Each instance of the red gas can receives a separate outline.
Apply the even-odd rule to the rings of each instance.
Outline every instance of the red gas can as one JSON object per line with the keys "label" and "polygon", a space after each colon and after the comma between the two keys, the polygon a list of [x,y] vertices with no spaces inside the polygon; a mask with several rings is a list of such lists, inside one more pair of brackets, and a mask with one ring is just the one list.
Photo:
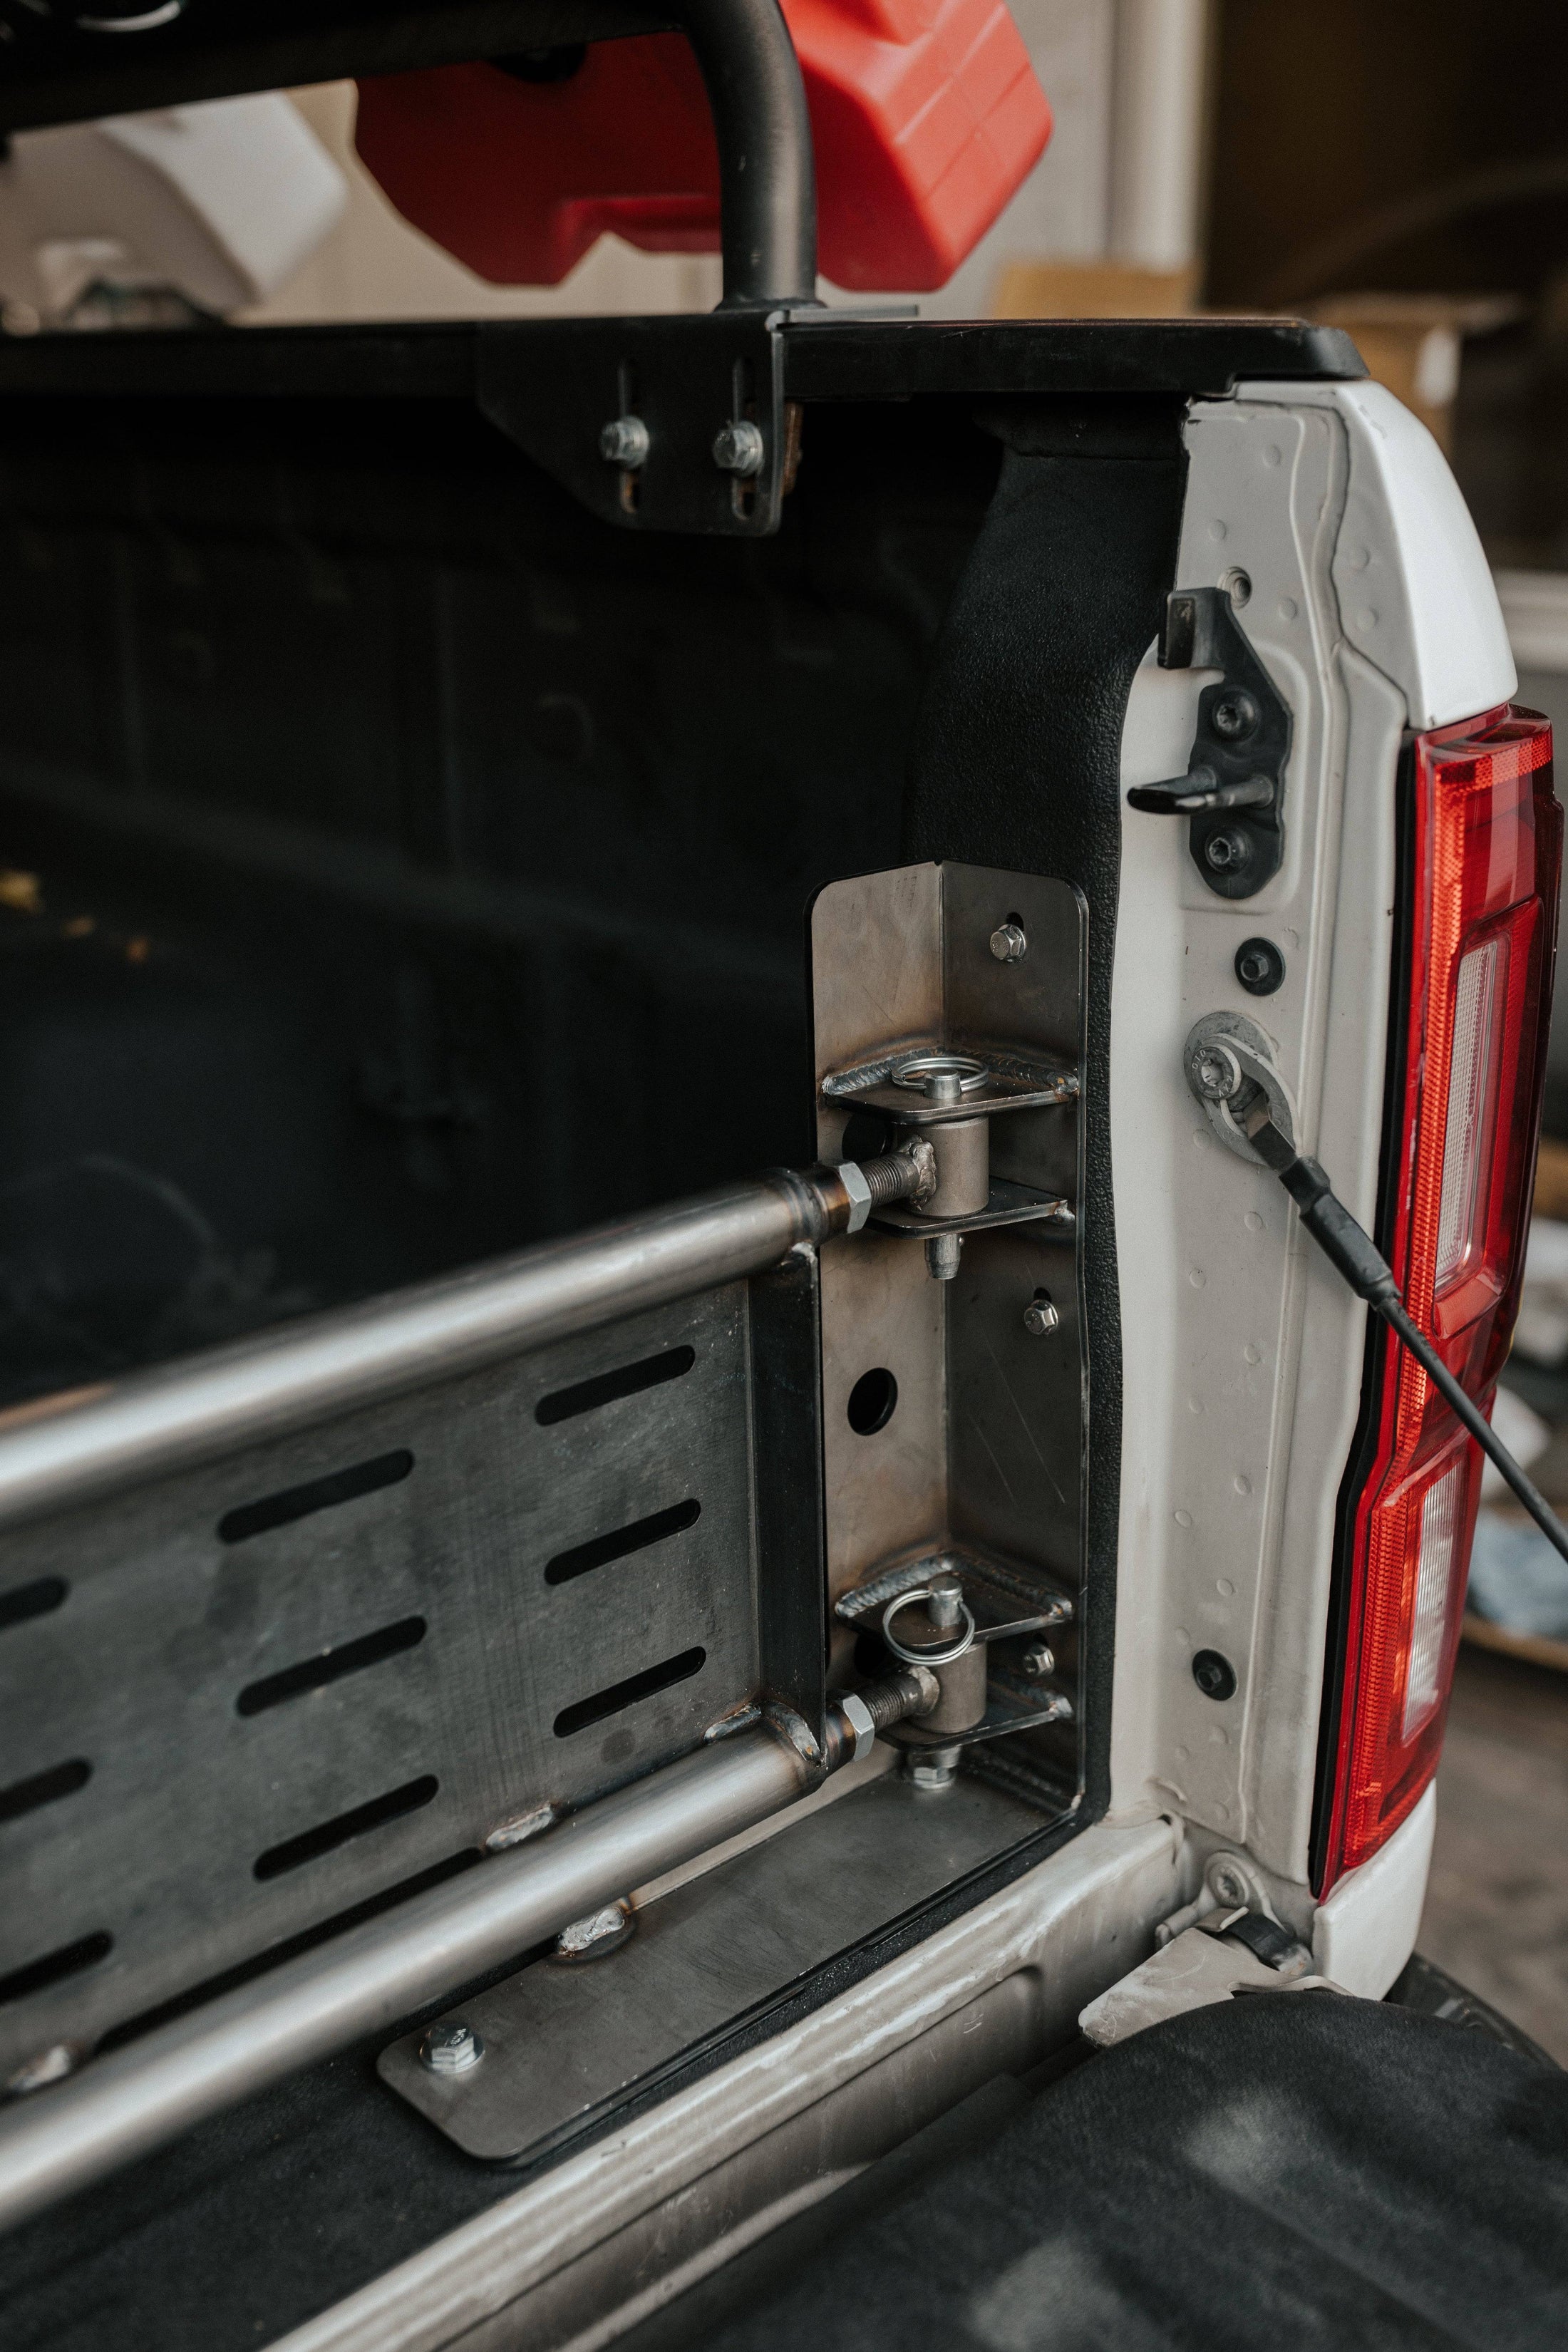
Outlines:
{"label": "red gas can", "polygon": [[[356,141],[361,157],[403,215],[482,277],[501,283],[558,283],[606,230],[648,250],[716,250],[720,226],[718,159],[704,85],[684,37],[663,34],[614,40],[532,58],[439,68],[362,81]],[[781,0],[803,69],[817,159],[821,269],[846,289],[932,289],[945,283],[1043,152],[1052,115],[1017,29],[1002,0]]]}

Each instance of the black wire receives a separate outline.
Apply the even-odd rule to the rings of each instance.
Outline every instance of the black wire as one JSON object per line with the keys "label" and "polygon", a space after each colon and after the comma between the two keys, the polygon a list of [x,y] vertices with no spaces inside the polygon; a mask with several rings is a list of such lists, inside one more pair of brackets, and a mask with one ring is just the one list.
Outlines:
{"label": "black wire", "polygon": [[1254,1121],[1249,1139],[1297,1202],[1304,1225],[1360,1297],[1382,1316],[1492,1463],[1538,1527],[1562,1557],[1568,1561],[1568,1530],[1407,1313],[1393,1273],[1369,1236],[1332,1192],[1325,1171],[1313,1160],[1295,1154],[1288,1140],[1268,1124]]}
{"label": "black wire", "polygon": [[1402,1302],[1396,1298],[1372,1302],[1485,1452],[1533,1520],[1562,1556],[1568,1560],[1568,1530],[1409,1316]]}

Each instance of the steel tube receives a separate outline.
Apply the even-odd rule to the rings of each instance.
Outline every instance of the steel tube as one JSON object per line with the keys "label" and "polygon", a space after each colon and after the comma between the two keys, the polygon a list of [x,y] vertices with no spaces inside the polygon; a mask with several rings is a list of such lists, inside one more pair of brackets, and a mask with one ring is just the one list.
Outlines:
{"label": "steel tube", "polygon": [[610,1224],[343,1310],[302,1320],[102,1389],[40,1402],[0,1439],[0,1523],[3,1527],[450,1376],[758,1271],[781,1260],[799,1241],[819,1240],[848,1221],[843,1186],[780,1173],[731,1184],[637,1219]]}
{"label": "steel tube", "polygon": [[817,251],[816,205],[813,141],[800,67],[777,0],[672,0],[669,12],[686,31],[702,73],[715,125],[721,172],[723,309],[815,302]]}
{"label": "steel tube", "polygon": [[739,1833],[803,1795],[820,1775],[782,1735],[763,1725],[717,1742],[581,1812],[527,1845],[502,1855],[89,2064],[79,2074],[37,2093],[0,2117],[0,2229],[10,2226],[185,2132],[200,2121],[364,2037],[388,2029],[604,1905]]}

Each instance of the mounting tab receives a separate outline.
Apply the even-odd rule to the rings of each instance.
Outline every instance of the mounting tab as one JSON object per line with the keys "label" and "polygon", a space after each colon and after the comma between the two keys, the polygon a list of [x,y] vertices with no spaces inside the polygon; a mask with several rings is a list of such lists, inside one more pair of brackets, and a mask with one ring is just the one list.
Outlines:
{"label": "mounting tab", "polygon": [[1129,789],[1128,804],[1143,813],[1190,816],[1190,853],[1206,885],[1225,898],[1240,899],[1253,896],[1279,871],[1283,856],[1282,786],[1292,738],[1292,714],[1237,622],[1232,593],[1222,586],[1174,592],[1168,597],[1158,657],[1162,668],[1214,668],[1224,673],[1219,682],[1204,688],[1188,772],[1183,777]]}

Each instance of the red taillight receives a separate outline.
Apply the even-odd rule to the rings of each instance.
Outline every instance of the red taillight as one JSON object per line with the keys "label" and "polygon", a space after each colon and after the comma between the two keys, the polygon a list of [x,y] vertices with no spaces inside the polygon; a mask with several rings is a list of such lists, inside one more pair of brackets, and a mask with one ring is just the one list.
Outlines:
{"label": "red taillight", "polygon": [[[1489,1404],[1515,1321],[1537,1138],[1562,851],[1562,813],[1552,794],[1551,724],[1535,713],[1509,708],[1415,739],[1404,779],[1405,935],[1398,948],[1380,1240],[1414,1318],[1473,1399]],[[1378,1322],[1370,1335],[1363,1420],[1342,1505],[1337,1604],[1331,1646],[1313,1878],[1320,1894],[1375,1851],[1410,1811],[1437,1767],[1479,1488],[1478,1451],[1420,1370]]]}

